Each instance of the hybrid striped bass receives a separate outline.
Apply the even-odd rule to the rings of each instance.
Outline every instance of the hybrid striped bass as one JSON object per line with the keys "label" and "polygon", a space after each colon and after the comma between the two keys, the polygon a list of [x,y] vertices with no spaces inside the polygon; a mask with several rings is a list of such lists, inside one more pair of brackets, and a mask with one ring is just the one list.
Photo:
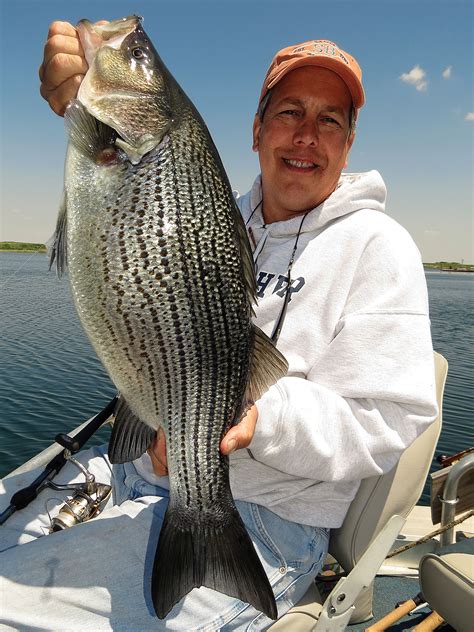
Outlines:
{"label": "hybrid striped bass", "polygon": [[253,262],[246,232],[216,148],[201,117],[159,57],[136,16],[97,26],[83,19],[77,27],[89,67],[76,99],[66,111],[69,140],[65,171],[65,193],[58,220],[52,257],[60,274],[67,266],[75,304],[83,327],[120,394],[108,455],[114,464],[139,458],[152,442],[157,430],[162,426],[166,439],[171,496],[161,531],[153,570],[151,592],[157,615],[162,619],[190,589],[204,585],[249,603],[273,619],[277,614],[272,588],[236,508],[230,491],[228,458],[220,454],[219,443],[230,426],[240,420],[247,407],[287,371],[286,361],[251,320],[256,290]]}

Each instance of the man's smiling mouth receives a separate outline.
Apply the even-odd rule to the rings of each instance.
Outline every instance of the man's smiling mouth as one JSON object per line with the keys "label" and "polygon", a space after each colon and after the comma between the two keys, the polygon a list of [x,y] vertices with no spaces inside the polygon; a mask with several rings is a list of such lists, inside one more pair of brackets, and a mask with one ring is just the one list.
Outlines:
{"label": "man's smiling mouth", "polygon": [[285,164],[291,167],[299,169],[304,169],[308,170],[313,169],[318,167],[318,165],[313,162],[308,161],[304,160],[292,159],[282,158],[285,163]]}

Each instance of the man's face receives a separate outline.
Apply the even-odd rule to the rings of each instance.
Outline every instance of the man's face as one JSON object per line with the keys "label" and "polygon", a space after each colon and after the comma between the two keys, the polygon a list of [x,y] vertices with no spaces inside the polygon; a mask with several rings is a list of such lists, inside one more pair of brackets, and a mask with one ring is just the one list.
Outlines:
{"label": "man's face", "polygon": [[352,101],[347,86],[338,75],[326,69],[315,66],[305,66],[289,72],[274,88],[262,121],[256,115],[253,132],[253,150],[258,151],[262,177],[264,218],[267,223],[286,219],[311,209],[323,202],[336,188],[342,169],[346,166],[348,154],[355,136],[350,132],[349,120]]}

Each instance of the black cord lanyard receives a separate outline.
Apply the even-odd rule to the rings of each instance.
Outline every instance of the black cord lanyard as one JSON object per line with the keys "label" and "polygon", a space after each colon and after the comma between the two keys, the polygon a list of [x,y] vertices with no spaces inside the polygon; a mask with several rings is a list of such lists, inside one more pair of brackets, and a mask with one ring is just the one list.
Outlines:
{"label": "black cord lanyard", "polygon": [[[287,285],[282,308],[270,339],[276,344],[279,338],[286,316],[287,308],[290,300],[291,292],[291,288],[293,281],[291,278],[291,272],[294,261],[299,239],[302,229],[304,221],[308,213],[308,212],[303,215],[297,234],[288,266],[287,275]],[[262,205],[263,199],[255,206],[245,224],[247,227],[252,217],[258,208]],[[260,250],[260,253],[263,249],[263,246]]]}
{"label": "black cord lanyard", "polygon": [[276,346],[286,317],[287,308],[290,300],[291,292],[291,288],[293,281],[291,277],[291,272],[294,261],[299,239],[304,221],[308,213],[305,213],[301,221],[296,238],[288,266],[287,275],[287,285],[283,305],[278,319],[275,325],[274,330],[271,336],[271,339]]}
{"label": "black cord lanyard", "polygon": [[262,204],[263,200],[263,198],[262,198],[252,211],[249,217],[245,223],[246,228],[248,225],[248,224],[256,211]]}

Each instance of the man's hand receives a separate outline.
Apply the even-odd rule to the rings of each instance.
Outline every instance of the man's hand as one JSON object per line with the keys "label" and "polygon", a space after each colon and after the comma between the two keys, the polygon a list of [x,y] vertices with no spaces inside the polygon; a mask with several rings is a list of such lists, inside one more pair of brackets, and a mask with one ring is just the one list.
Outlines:
{"label": "man's hand", "polygon": [[70,23],[56,21],[51,24],[44,50],[44,58],[39,70],[39,75],[41,83],[40,93],[56,114],[63,116],[68,103],[76,97],[81,82],[88,68],[80,41],[76,30]]}
{"label": "man's hand", "polygon": [[[240,422],[229,430],[221,441],[220,448],[222,454],[228,455],[237,449],[245,448],[250,444],[254,434],[258,416],[258,411],[255,403],[247,412]],[[150,456],[152,462],[154,473],[159,476],[164,476],[168,474],[165,437],[163,430],[160,428],[154,441],[147,451]]]}
{"label": "man's hand", "polygon": [[[83,49],[76,30],[73,25],[67,22],[55,21],[50,25],[44,51],[43,61],[39,69],[40,87],[40,93],[56,114],[63,116],[68,103],[77,96],[80,84],[88,68]],[[107,20],[96,21],[97,25],[107,24]]]}
{"label": "man's hand", "polygon": [[164,476],[168,474],[166,450],[165,434],[160,426],[154,441],[147,451],[151,459],[154,473],[158,476]]}
{"label": "man's hand", "polygon": [[244,448],[248,447],[252,440],[255,430],[258,417],[258,411],[256,406],[254,403],[249,409],[239,423],[231,427],[222,440],[220,446],[222,454],[227,455],[238,449]]}

